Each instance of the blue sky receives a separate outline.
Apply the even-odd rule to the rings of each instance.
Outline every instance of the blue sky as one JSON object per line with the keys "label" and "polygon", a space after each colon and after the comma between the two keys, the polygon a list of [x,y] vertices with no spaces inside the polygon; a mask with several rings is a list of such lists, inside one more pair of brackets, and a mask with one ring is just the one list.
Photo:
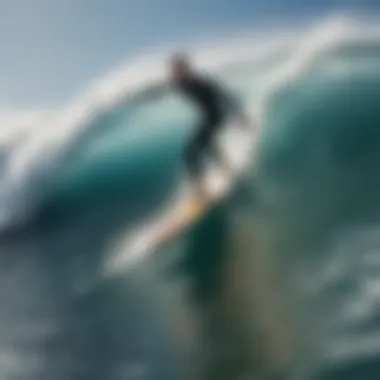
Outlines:
{"label": "blue sky", "polygon": [[194,38],[207,37],[221,32],[252,28],[278,17],[299,18],[342,8],[363,7],[376,7],[377,0],[196,0],[0,0],[0,46],[2,47],[0,65],[0,107],[45,107],[54,106],[69,101],[72,97],[85,89],[91,81],[125,61],[129,56],[146,51],[151,47],[172,42],[190,41]]}

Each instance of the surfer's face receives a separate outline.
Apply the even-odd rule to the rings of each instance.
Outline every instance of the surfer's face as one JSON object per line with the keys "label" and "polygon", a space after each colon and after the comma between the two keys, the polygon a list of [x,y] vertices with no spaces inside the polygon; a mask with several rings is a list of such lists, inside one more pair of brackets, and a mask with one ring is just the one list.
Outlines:
{"label": "surfer's face", "polygon": [[187,78],[190,75],[191,71],[189,64],[184,60],[182,59],[174,59],[171,63],[171,75],[174,82],[180,82]]}

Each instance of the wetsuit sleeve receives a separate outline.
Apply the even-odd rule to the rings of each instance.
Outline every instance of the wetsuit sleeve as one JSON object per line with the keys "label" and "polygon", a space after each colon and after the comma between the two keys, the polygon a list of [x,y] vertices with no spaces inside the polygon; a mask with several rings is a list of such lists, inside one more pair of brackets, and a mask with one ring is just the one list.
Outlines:
{"label": "wetsuit sleeve", "polygon": [[170,92],[170,86],[165,83],[158,83],[145,88],[134,94],[126,98],[126,104],[134,106],[139,104],[153,101],[158,99],[166,95]]}
{"label": "wetsuit sleeve", "polygon": [[212,88],[214,93],[221,101],[224,108],[229,112],[237,116],[242,117],[244,116],[244,112],[243,108],[241,104],[238,100],[237,97],[232,94],[226,89],[221,85],[215,81],[211,80],[208,80],[208,85]]}
{"label": "wetsuit sleeve", "polygon": [[242,105],[235,95],[231,93],[220,85],[216,85],[217,87],[217,91],[218,91],[223,103],[228,111],[238,116],[242,116],[244,115],[244,111]]}

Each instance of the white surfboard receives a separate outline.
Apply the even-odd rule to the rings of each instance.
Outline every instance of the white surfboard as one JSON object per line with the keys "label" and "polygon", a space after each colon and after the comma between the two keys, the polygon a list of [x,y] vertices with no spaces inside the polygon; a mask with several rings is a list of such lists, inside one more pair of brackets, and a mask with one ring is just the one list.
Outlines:
{"label": "white surfboard", "polygon": [[[191,192],[189,186],[183,185],[177,194],[177,198],[169,206],[168,212],[164,213],[154,221],[140,229],[125,239],[129,241],[120,242],[123,247],[121,256],[115,258],[108,263],[117,268],[122,267],[143,259],[160,246],[169,241],[189,227],[211,207],[216,202],[220,200],[228,194],[239,176],[244,176],[244,172],[247,168],[252,159],[252,154],[254,149],[257,136],[257,131],[254,127],[244,128],[236,125],[232,125],[221,135],[219,143],[224,152],[230,164],[231,172],[227,175],[220,171],[216,165],[208,167],[205,172],[204,179],[209,196],[207,201],[195,197]],[[120,252],[120,247],[115,250]]]}

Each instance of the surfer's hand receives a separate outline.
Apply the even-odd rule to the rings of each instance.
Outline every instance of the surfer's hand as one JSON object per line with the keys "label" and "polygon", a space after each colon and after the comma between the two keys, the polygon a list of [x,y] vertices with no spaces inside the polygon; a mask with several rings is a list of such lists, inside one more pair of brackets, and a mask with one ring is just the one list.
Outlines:
{"label": "surfer's hand", "polygon": [[251,128],[251,124],[249,119],[246,115],[242,115],[240,118],[239,124],[240,124],[243,129],[249,129]]}

